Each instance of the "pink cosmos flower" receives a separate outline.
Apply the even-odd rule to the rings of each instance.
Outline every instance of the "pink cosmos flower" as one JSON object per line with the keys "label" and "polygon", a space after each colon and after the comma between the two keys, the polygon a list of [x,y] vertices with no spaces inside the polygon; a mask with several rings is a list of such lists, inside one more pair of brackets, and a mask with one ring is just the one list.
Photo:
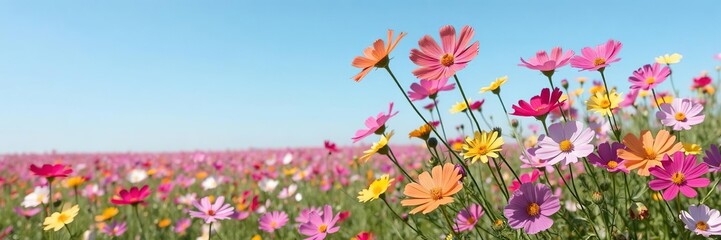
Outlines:
{"label": "pink cosmos flower", "polygon": [[331,234],[339,231],[340,227],[334,225],[337,223],[339,216],[337,215],[334,216],[332,212],[332,207],[329,205],[325,205],[323,210],[322,215],[315,212],[311,212],[309,222],[299,225],[299,232],[304,235],[309,236],[306,240],[321,240],[325,239],[328,234]]}
{"label": "pink cosmos flower", "polygon": [[470,105],[469,109],[473,111],[474,110],[480,110],[485,101],[485,99],[481,99],[483,100],[474,101],[469,103]]}
{"label": "pink cosmos flower", "polygon": [[548,171],[553,171],[553,167],[551,166],[554,165],[548,162],[548,161],[537,157],[536,153],[537,151],[540,147],[531,147],[533,148],[526,149],[525,152],[520,155],[519,158],[523,164],[519,167],[524,168],[544,168]]}
{"label": "pink cosmos flower", "polygon": [[478,53],[479,45],[478,40],[469,46],[474,34],[473,28],[469,26],[464,26],[457,40],[454,26],[447,25],[440,29],[442,49],[431,36],[425,35],[419,42],[420,50],[416,49],[411,49],[410,58],[419,67],[412,72],[417,78],[431,80],[438,80],[451,77],[458,71],[462,70]]}
{"label": "pink cosmos flower", "polygon": [[570,61],[572,67],[581,69],[580,71],[586,70],[589,71],[602,71],[612,63],[620,61],[621,59],[615,57],[620,51],[622,47],[622,43],[611,39],[604,44],[599,45],[594,48],[588,47],[583,48],[581,52],[583,54],[574,56]]}
{"label": "pink cosmos flower", "polygon": [[419,83],[415,83],[411,84],[410,89],[412,89],[408,91],[409,98],[413,101],[423,100],[428,97],[434,100],[439,91],[449,91],[454,89],[455,85],[456,84],[452,83],[447,85],[448,78],[443,78],[439,80],[428,80],[420,79]]}
{"label": "pink cosmos flower", "polygon": [[315,213],[320,215],[322,214],[322,210],[321,208],[311,207],[312,208],[307,208],[300,211],[299,215],[295,218],[295,221],[300,224],[302,224],[306,223],[310,221],[310,217],[311,213]]}
{"label": "pink cosmos flower", "polygon": [[619,107],[623,108],[627,107],[632,106],[635,104],[635,101],[639,94],[640,90],[638,89],[631,89],[624,97],[624,99],[619,103]]}
{"label": "pink cosmos flower", "polygon": [[351,239],[358,240],[375,240],[375,239],[374,235],[370,232],[360,232],[353,238]]}
{"label": "pink cosmos flower", "polygon": [[433,111],[434,107],[435,109],[435,104],[439,103],[438,102],[437,100],[434,100],[434,102],[428,104],[423,107],[425,109],[429,111]]}
{"label": "pink cosmos flower", "polygon": [[122,235],[126,232],[127,228],[127,223],[125,222],[121,222],[113,221],[112,223],[104,225],[104,226],[101,230],[102,232],[111,237],[118,237]]}
{"label": "pink cosmos flower", "polygon": [[529,58],[528,62],[522,58],[520,59],[522,63],[517,66],[524,66],[530,69],[534,70],[538,70],[542,72],[552,72],[556,69],[567,65],[572,56],[575,54],[574,51],[570,50],[566,51],[564,55],[562,48],[556,47],[551,50],[551,54],[550,58],[545,50],[541,50],[536,53],[536,56]]}
{"label": "pink cosmos flower", "polygon": [[535,234],[550,228],[554,222],[550,216],[560,210],[560,203],[558,197],[554,195],[549,187],[543,184],[523,183],[517,191],[513,192],[513,196],[509,199],[509,203],[504,209],[504,214],[508,219],[509,226],[513,229],[523,229],[528,234]]}
{"label": "pink cosmos flower", "polygon": [[523,174],[518,178],[520,178],[520,182],[514,179],[512,183],[508,188],[511,192],[513,192],[517,190],[523,183],[532,183],[538,180],[539,177],[541,172],[539,170],[535,169],[530,173]]}
{"label": "pink cosmos flower", "polygon": [[523,100],[519,100],[517,105],[513,105],[514,112],[510,115],[521,116],[531,116],[537,119],[544,119],[550,111],[561,106],[562,102],[558,101],[562,95],[562,91],[558,88],[554,88],[553,92],[548,88],[543,88],[540,95],[537,95],[531,98],[529,102]]}
{"label": "pink cosmos flower", "polygon": [[703,88],[708,85],[712,82],[712,79],[706,75],[704,75],[697,77],[693,78],[693,83],[691,89],[694,90]]}
{"label": "pink cosmos flower", "polygon": [[281,228],[289,221],[288,216],[285,212],[279,211],[274,211],[274,212],[263,214],[259,219],[259,229],[267,232],[272,233],[276,230]]}
{"label": "pink cosmos flower", "polygon": [[611,143],[609,142],[605,142],[598,145],[598,154],[592,154],[588,156],[588,161],[592,164],[596,166],[604,168],[610,172],[618,172],[620,171],[625,173],[629,172],[623,164],[624,160],[617,157],[617,150],[621,149],[625,149],[625,145],[621,143],[615,142]]}
{"label": "pink cosmos flower", "polygon": [[144,199],[151,195],[148,185],[144,185],[141,189],[136,188],[138,187],[133,187],[129,190],[124,189],[120,191],[118,195],[112,197],[111,200],[112,203],[118,205],[130,205],[145,204]]}
{"label": "pink cosmos flower", "polygon": [[191,221],[189,218],[182,218],[178,220],[173,228],[173,231],[176,233],[183,233],[190,227],[192,222]]}
{"label": "pink cosmos flower", "polygon": [[385,128],[385,123],[392,117],[396,115],[399,111],[393,112],[393,101],[389,105],[389,109],[387,114],[382,112],[378,114],[375,118],[371,116],[367,120],[366,118],[365,124],[367,128],[356,131],[355,136],[352,138],[354,143],[357,142],[381,129]]}
{"label": "pink cosmos flower", "polygon": [[74,171],[70,167],[60,164],[53,165],[45,164],[39,167],[34,164],[30,165],[30,171],[34,173],[35,175],[47,178],[66,177]]}
{"label": "pink cosmos flower", "polygon": [[484,212],[481,206],[477,204],[472,204],[466,208],[462,209],[458,214],[455,220],[455,224],[454,228],[456,232],[469,231],[473,230],[479,219],[483,216]]}
{"label": "pink cosmos flower", "polygon": [[713,145],[710,145],[709,149],[705,150],[705,155],[706,155],[703,159],[704,163],[709,166],[711,172],[716,172],[721,171],[721,151],[719,150],[719,146],[715,144],[711,144]]}
{"label": "pink cosmos flower", "polygon": [[591,129],[587,128],[579,121],[570,121],[568,122],[561,122],[553,124],[549,127],[549,136],[541,135],[538,143],[540,148],[536,152],[536,156],[542,159],[548,159],[550,165],[560,162],[564,165],[577,162],[578,158],[582,158],[587,156],[593,152],[594,147],[591,143],[595,134]]}
{"label": "pink cosmos flower", "polygon": [[663,82],[670,74],[670,68],[667,66],[663,66],[657,63],[652,64],[654,65],[647,64],[633,72],[632,76],[630,76],[628,80],[631,84],[631,89],[636,89],[649,90],[653,88]]}
{"label": "pink cosmos flower", "polygon": [[698,193],[693,189],[707,187],[710,183],[709,179],[700,177],[704,174],[708,172],[708,167],[704,164],[696,164],[696,155],[686,155],[680,151],[673,154],[673,156],[665,155],[661,162],[663,166],[656,166],[649,169],[650,173],[656,178],[649,182],[649,187],[656,191],[664,190],[662,195],[665,200],[669,201],[674,199],[680,192],[685,196],[689,198],[694,198]]}
{"label": "pink cosmos flower", "polygon": [[332,142],[328,140],[325,140],[324,143],[324,147],[329,153],[334,153],[339,151],[335,143]]}
{"label": "pink cosmos flower", "polygon": [[696,125],[704,121],[705,117],[703,113],[703,105],[688,99],[683,99],[675,98],[671,104],[665,103],[661,104],[660,109],[656,114],[656,116],[664,126],[672,127],[674,131],[685,130],[689,130],[691,126]]}
{"label": "pink cosmos flower", "polygon": [[228,204],[224,202],[224,197],[220,196],[211,205],[209,197],[203,197],[200,201],[196,201],[192,204],[200,211],[189,211],[191,217],[196,218],[200,218],[204,219],[205,223],[211,223],[215,222],[219,220],[229,219],[233,212],[234,208]]}
{"label": "pink cosmos flower", "polygon": [[41,211],[41,208],[27,208],[15,207],[14,210],[17,215],[29,218],[35,215]]}

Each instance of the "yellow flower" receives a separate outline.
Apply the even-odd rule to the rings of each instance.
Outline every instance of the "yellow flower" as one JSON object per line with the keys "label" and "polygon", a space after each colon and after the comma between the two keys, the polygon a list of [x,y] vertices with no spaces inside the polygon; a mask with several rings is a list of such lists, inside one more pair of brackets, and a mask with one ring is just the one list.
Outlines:
{"label": "yellow flower", "polygon": [[594,85],[589,89],[589,93],[592,95],[594,95],[599,92],[604,93],[605,93],[605,88],[601,85]]}
{"label": "yellow flower", "polygon": [[283,171],[286,176],[294,175],[298,170],[296,167],[295,167],[288,169],[284,169]]}
{"label": "yellow flower", "polygon": [[527,137],[524,141],[524,146],[528,148],[535,147],[538,141],[538,136],[534,135],[536,134],[531,134],[531,135]]}
{"label": "yellow flower", "polygon": [[110,219],[117,215],[119,211],[118,208],[114,207],[110,207],[105,209],[104,209],[101,215],[99,215],[95,216],[95,220],[98,222],[102,222]]}
{"label": "yellow flower", "polygon": [[501,148],[504,143],[503,138],[498,136],[498,131],[484,132],[486,131],[480,132],[476,131],[474,134],[474,138],[467,137],[466,142],[463,146],[463,148],[466,152],[464,154],[464,158],[467,159],[471,158],[472,163],[475,163],[479,159],[484,163],[488,163],[488,157],[498,158],[497,152],[501,152]]}
{"label": "yellow flower", "polygon": [[366,202],[374,200],[379,198],[381,194],[385,193],[388,188],[393,181],[393,179],[389,179],[389,175],[385,174],[378,179],[371,183],[368,189],[364,189],[360,191],[358,196],[359,202]]}
{"label": "yellow flower", "polygon": [[677,53],[673,53],[675,54],[666,54],[655,58],[656,62],[660,64],[665,64],[669,65],[672,64],[679,63],[683,56]]}
{"label": "yellow flower", "polygon": [[157,173],[157,170],[155,169],[148,169],[146,173],[150,176],[151,176]]}
{"label": "yellow flower", "polygon": [[[461,112],[466,111],[468,107],[467,106],[465,101],[460,101],[462,102],[458,102],[452,106],[449,112],[453,114]],[[473,101],[470,99],[467,100],[469,103]]]}
{"label": "yellow flower", "polygon": [[81,185],[85,182],[85,177],[75,176],[73,177],[67,178],[65,181],[65,186],[68,188],[75,188]]}
{"label": "yellow flower", "polygon": [[710,85],[706,85],[703,89],[702,92],[707,93],[705,94],[713,95],[715,93],[715,89],[712,85],[708,84]]}
{"label": "yellow flower", "polygon": [[369,158],[380,151],[382,154],[386,154],[383,152],[388,150],[384,150],[388,143],[388,142],[393,135],[393,131],[392,131],[386,135],[381,135],[381,137],[379,141],[375,143],[372,144],[371,148],[363,152],[365,154],[358,159],[364,163],[371,159]]}
{"label": "yellow flower", "polygon": [[655,201],[661,201],[663,199],[662,195],[658,192],[654,192],[656,191],[652,192],[652,199]]}
{"label": "yellow flower", "polygon": [[498,94],[500,91],[500,87],[507,81],[508,77],[509,76],[503,76],[498,78],[494,81],[487,87],[485,87],[481,88],[480,93],[483,93],[489,91],[493,92],[494,94]]}
{"label": "yellow flower", "polygon": [[601,92],[597,92],[589,98],[590,99],[586,102],[587,106],[587,110],[592,110],[599,113],[604,116],[609,115],[613,109],[617,108],[621,100],[619,94],[614,91],[610,93],[610,96],[607,94]]}
{"label": "yellow flower", "polygon": [[578,77],[577,80],[580,84],[584,84],[587,80],[587,78],[585,77]]}
{"label": "yellow flower", "polygon": [[428,124],[425,124],[423,125],[417,129],[416,129],[409,133],[409,138],[411,138],[415,137],[423,140],[427,140],[428,139],[433,127],[432,126]]}
{"label": "yellow flower", "polygon": [[262,240],[262,237],[259,235],[258,234],[254,235],[251,239],[252,240]]}
{"label": "yellow flower", "polygon": [[682,143],[683,147],[682,151],[687,155],[697,155],[701,153],[702,151],[701,147],[697,144],[687,143]]}
{"label": "yellow flower", "polygon": [[208,175],[208,173],[204,171],[201,171],[195,174],[196,179],[200,180],[205,179]]}
{"label": "yellow flower", "polygon": [[579,88],[575,90],[574,93],[576,96],[580,96],[584,93],[584,89],[583,88]]}
{"label": "yellow flower", "polygon": [[165,228],[167,227],[172,223],[170,219],[168,218],[164,218],[160,220],[157,225],[158,225],[159,228]]}
{"label": "yellow flower", "polygon": [[669,95],[668,95],[661,97],[657,98],[657,102],[654,102],[654,107],[657,106],[661,105],[665,103],[667,103],[669,104],[673,102],[673,96]]}
{"label": "yellow flower", "polygon": [[43,230],[47,231],[48,230],[53,229],[54,231],[58,231],[68,224],[73,222],[74,218],[78,215],[79,211],[79,205],[75,205],[69,209],[54,213],[50,216],[45,218],[43,225],[45,226]]}

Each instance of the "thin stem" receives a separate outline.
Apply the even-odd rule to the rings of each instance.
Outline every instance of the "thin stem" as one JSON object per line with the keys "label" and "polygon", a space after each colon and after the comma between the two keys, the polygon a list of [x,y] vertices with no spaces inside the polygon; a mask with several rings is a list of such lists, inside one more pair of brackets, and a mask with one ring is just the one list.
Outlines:
{"label": "thin stem", "polygon": [[67,231],[69,235],[69,239],[72,239],[73,237],[73,235],[70,230],[68,226],[66,226],[68,225],[64,223],[64,227]]}
{"label": "thin stem", "polygon": [[704,204],[704,203],[713,192],[715,192],[715,190],[721,179],[720,177],[719,179],[717,179],[709,190],[709,191],[701,201],[699,205]]}
{"label": "thin stem", "polygon": [[679,95],[679,93],[675,86],[675,84],[673,78],[673,72],[670,66],[670,64],[667,64],[667,66],[669,69],[669,76],[672,87],[673,90],[677,98]]}
{"label": "thin stem", "polygon": [[441,211],[449,227],[451,232],[455,234],[456,232],[454,228],[452,223],[451,222],[449,217],[448,216],[447,211],[445,206],[441,206]]}
{"label": "thin stem", "polygon": [[411,182],[415,182],[411,176],[402,168],[395,157],[395,156],[391,148],[389,146],[388,149],[388,153],[386,153],[386,155],[399,169]]}
{"label": "thin stem", "polygon": [[[659,102],[658,101],[655,91],[655,89],[652,89],[652,93],[654,100],[655,104],[657,107],[659,111],[661,111]],[[665,100],[662,99],[663,103],[665,103]]]}
{"label": "thin stem", "polygon": [[133,207],[139,227],[139,232],[140,230],[141,235],[144,235],[143,226],[142,220],[141,220],[138,209],[137,204],[134,204]]}
{"label": "thin stem", "polygon": [[475,124],[479,130],[479,132],[481,128],[476,118],[470,110],[470,105],[463,89],[457,76],[457,75],[454,74],[453,76],[464,100],[468,110],[471,115],[473,120]]}
{"label": "thin stem", "polygon": [[210,239],[208,240],[212,239],[212,228],[213,222],[210,222],[209,227],[208,233],[209,235],[208,239]]}
{"label": "thin stem", "polygon": [[[545,74],[547,77],[551,86],[551,91],[554,91],[555,89],[554,85],[552,81],[552,75],[550,74]],[[567,119],[561,105],[560,107],[560,104],[558,108],[561,114],[564,121],[565,122],[567,122]]]}
{"label": "thin stem", "polygon": [[[604,69],[599,69],[604,85],[604,89],[606,94],[607,100],[611,103],[610,95],[610,91],[608,87],[604,72]],[[611,110],[609,106],[609,114],[610,114],[613,121],[616,125],[617,129],[613,128],[612,129],[613,132],[617,139],[619,139],[620,135],[621,135],[620,128],[616,122],[612,109]]]}
{"label": "thin stem", "polygon": [[402,217],[396,213],[386,200],[385,197],[383,197],[381,198],[387,207],[397,218],[403,222],[415,232],[419,235],[424,239],[427,239],[419,230],[415,228],[406,221],[404,221]]}

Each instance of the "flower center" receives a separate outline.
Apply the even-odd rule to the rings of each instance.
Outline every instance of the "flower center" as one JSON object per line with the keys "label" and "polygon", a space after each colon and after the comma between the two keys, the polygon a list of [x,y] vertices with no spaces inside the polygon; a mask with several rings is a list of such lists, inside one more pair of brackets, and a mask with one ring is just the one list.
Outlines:
{"label": "flower center", "polygon": [[677,112],[674,117],[678,121],[685,121],[686,119],[686,118],[685,114],[681,112]]}
{"label": "flower center", "polygon": [[487,149],[485,145],[479,145],[477,148],[478,154],[481,155],[485,155],[487,153]]}
{"label": "flower center", "polygon": [[671,179],[673,183],[678,185],[684,182],[685,180],[685,176],[684,174],[680,172],[677,172],[673,174]]}
{"label": "flower center", "polygon": [[647,157],[647,159],[656,159],[657,155],[653,149],[651,148],[647,147],[643,149],[645,150]]}
{"label": "flower center", "polygon": [[439,200],[443,198],[443,197],[442,193],[441,188],[434,188],[430,190],[430,194],[432,199],[435,200]]}
{"label": "flower center", "polygon": [[562,152],[568,152],[572,150],[573,146],[573,145],[570,140],[562,140],[564,141],[560,142],[559,147]]}
{"label": "flower center", "polygon": [[455,60],[454,56],[448,53],[446,53],[441,57],[440,62],[442,65],[448,67],[454,64],[454,60]]}
{"label": "flower center", "polygon": [[707,231],[709,226],[708,225],[706,222],[702,221],[698,221],[696,224],[696,229],[699,230],[703,231]]}
{"label": "flower center", "polygon": [[63,223],[67,221],[68,220],[68,216],[64,214],[61,213],[58,217],[58,221],[60,222],[64,222]]}
{"label": "flower center", "polygon": [[270,224],[271,228],[276,228],[277,226],[277,222],[276,221],[272,221]]}
{"label": "flower center", "polygon": [[327,229],[327,225],[325,224],[321,224],[318,228],[318,232],[323,233],[325,233]]}
{"label": "flower center", "polygon": [[472,225],[476,223],[476,219],[475,218],[471,216],[471,218],[470,216],[467,220],[467,223],[470,225]]}
{"label": "flower center", "polygon": [[608,162],[607,165],[609,169],[614,169],[618,166],[618,162],[612,160]]}
{"label": "flower center", "polygon": [[536,203],[535,202],[528,205],[527,210],[528,215],[534,217],[539,215],[540,211],[540,206]]}
{"label": "flower center", "polygon": [[608,99],[602,99],[599,105],[601,108],[605,109],[609,108],[611,104]]}
{"label": "flower center", "polygon": [[598,66],[606,64],[606,59],[602,58],[596,58],[594,61],[594,66]]}
{"label": "flower center", "polygon": [[381,186],[375,185],[371,187],[371,191],[375,194],[373,195],[380,195],[383,189],[382,190]]}
{"label": "flower center", "polygon": [[656,81],[655,77],[649,77],[646,79],[646,83],[650,85],[655,83]]}
{"label": "flower center", "polygon": [[212,210],[208,210],[207,214],[210,216],[215,216],[215,211],[211,209]]}

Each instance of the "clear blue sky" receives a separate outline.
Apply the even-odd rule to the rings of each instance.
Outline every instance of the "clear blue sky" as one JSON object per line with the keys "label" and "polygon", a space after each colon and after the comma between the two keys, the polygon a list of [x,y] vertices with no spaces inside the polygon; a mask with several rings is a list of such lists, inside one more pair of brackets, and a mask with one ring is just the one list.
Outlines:
{"label": "clear blue sky", "polygon": [[[595,1],[592,6],[575,1],[552,3],[545,1],[499,1],[507,4],[445,1],[75,1],[0,1],[0,152],[49,151],[158,151],[260,147],[319,146],[325,138],[349,146],[353,134],[368,116],[387,110],[387,102],[394,101],[400,113],[388,125],[399,133],[396,142],[407,142],[406,133],[421,124],[384,71],[374,71],[359,84],[350,79],[358,70],[350,66],[351,60],[376,39],[385,37],[388,28],[409,33],[392,55],[392,66],[406,88],[415,80],[410,72],[414,67],[408,59],[409,51],[425,33],[436,37],[441,26],[451,24],[459,28],[466,24],[473,26],[480,44],[480,54],[459,76],[473,99],[487,98],[486,113],[501,113],[497,100],[476,92],[498,76],[509,75],[511,81],[503,88],[507,105],[536,93],[548,83],[540,73],[516,66],[520,57],[530,57],[538,50],[560,46],[580,52],[581,47],[596,45],[612,38],[623,42],[622,61],[606,70],[611,84],[626,87],[630,73],[660,54],[678,52],[684,55],[683,62],[674,69],[678,84],[687,87],[691,77],[718,64],[711,56],[721,50],[721,1],[704,1]],[[580,73],[567,66],[556,75],[557,80],[581,76],[598,77],[595,73]],[[441,95],[441,107],[445,114],[451,104],[461,98],[454,93]],[[447,118],[450,123],[467,122],[458,114]]]}

